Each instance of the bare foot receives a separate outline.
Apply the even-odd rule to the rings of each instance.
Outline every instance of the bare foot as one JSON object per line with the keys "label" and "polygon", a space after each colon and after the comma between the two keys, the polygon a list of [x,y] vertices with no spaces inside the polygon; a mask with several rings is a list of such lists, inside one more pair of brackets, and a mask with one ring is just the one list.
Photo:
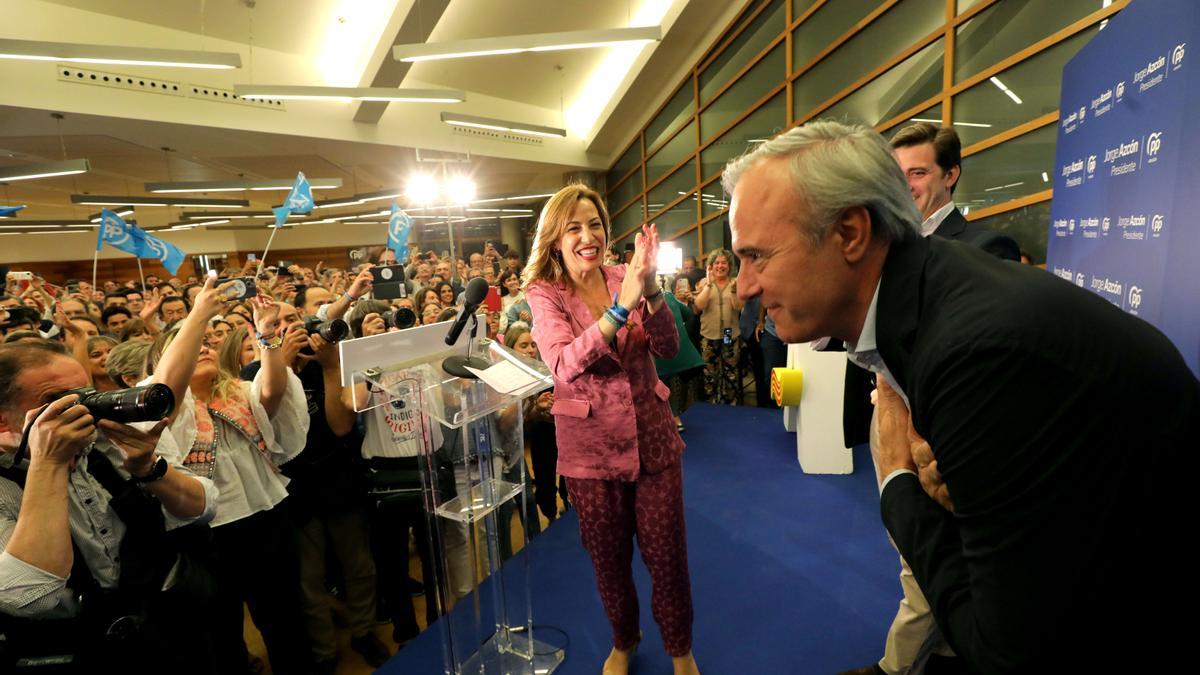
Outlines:
{"label": "bare foot", "polygon": [[629,670],[629,665],[632,658],[636,651],[636,645],[628,651],[623,651],[613,648],[603,666],[602,675],[627,675]]}
{"label": "bare foot", "polygon": [[699,670],[692,654],[689,650],[689,653],[681,657],[672,657],[674,675],[699,675]]}

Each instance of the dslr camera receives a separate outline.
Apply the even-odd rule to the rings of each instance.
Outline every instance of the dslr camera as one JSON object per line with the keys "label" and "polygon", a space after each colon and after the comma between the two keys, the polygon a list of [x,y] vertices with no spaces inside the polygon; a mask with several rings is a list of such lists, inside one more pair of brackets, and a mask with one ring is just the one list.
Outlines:
{"label": "dslr camera", "polygon": [[406,307],[400,307],[395,309],[386,311],[379,315],[387,328],[396,328],[401,330],[411,328],[416,324],[416,316],[414,312]]}
{"label": "dslr camera", "polygon": [[150,422],[164,419],[172,413],[176,403],[174,394],[169,386],[159,383],[114,391],[101,392],[89,387],[79,388],[63,392],[63,395],[74,394],[79,396],[79,403],[85,406],[95,420],[107,419],[120,423]]}
{"label": "dslr camera", "polygon": [[349,335],[349,327],[347,323],[340,319],[336,319],[329,321],[322,321],[319,317],[313,316],[305,317],[304,328],[308,335],[318,334],[327,342],[334,343],[339,342],[344,339]]}

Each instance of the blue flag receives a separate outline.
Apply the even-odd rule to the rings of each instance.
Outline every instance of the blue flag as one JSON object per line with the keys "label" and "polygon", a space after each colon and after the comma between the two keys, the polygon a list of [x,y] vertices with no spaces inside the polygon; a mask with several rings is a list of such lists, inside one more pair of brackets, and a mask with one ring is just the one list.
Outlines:
{"label": "blue flag", "polygon": [[7,217],[13,215],[17,212],[25,208],[25,205],[18,206],[0,206],[0,217]]}
{"label": "blue flag", "polygon": [[149,234],[137,226],[128,224],[116,213],[103,208],[101,217],[96,250],[99,251],[104,243],[137,257],[158,259],[172,274],[176,274],[184,259],[184,253],[177,247],[159,238]]}
{"label": "blue flag", "polygon": [[274,225],[275,229],[281,227],[286,221],[291,212],[287,205],[272,208],[275,218]]}
{"label": "blue flag", "polygon": [[303,173],[304,172],[298,172],[294,185],[284,202],[283,206],[287,207],[290,213],[308,214],[313,208],[314,203],[310,185]]}
{"label": "blue flag", "polygon": [[413,221],[411,217],[398,207],[397,203],[393,200],[388,226],[388,241],[387,246],[395,252],[397,261],[403,264],[408,254],[408,246],[407,242]]}

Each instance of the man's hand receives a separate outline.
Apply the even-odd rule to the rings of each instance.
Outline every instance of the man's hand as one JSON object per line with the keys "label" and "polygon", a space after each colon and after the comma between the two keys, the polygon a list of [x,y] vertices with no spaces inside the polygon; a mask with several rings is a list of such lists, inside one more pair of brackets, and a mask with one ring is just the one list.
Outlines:
{"label": "man's hand", "polygon": [[913,440],[911,447],[911,455],[918,468],[918,474],[922,487],[933,500],[947,510],[953,513],[954,509],[948,490],[937,467],[937,462],[928,443],[913,430],[909,435]]}
{"label": "man's hand", "polygon": [[155,453],[162,431],[167,427],[168,419],[159,421],[154,427],[147,431],[142,431],[134,427],[109,420],[100,420],[98,427],[120,452],[123,459],[123,468],[132,476],[143,477],[149,474],[157,460]]}
{"label": "man's hand", "polygon": [[206,323],[222,312],[224,299],[219,291],[214,288],[215,281],[213,277],[207,275],[201,291],[194,297],[192,309],[188,316],[198,316]]}
{"label": "man's hand", "polygon": [[267,297],[260,295],[250,299],[255,329],[265,339],[272,339],[276,334],[279,327],[279,314],[280,308],[278,304]]}
{"label": "man's hand", "polygon": [[54,401],[44,408],[27,411],[25,419],[25,427],[36,417],[36,421],[30,430],[28,445],[31,463],[40,462],[70,467],[89,445],[95,429],[94,420],[87,408],[79,403],[79,395],[71,394]]}
{"label": "man's hand", "polygon": [[357,274],[348,291],[349,295],[356,300],[363,297],[367,293],[371,291],[373,287],[373,277],[370,270],[370,265]]}
{"label": "man's hand", "polygon": [[144,304],[143,308],[139,314],[139,316],[144,322],[149,323],[153,317],[157,314],[160,306],[164,298],[156,287],[147,291],[147,296],[144,297]]}
{"label": "man's hand", "polygon": [[382,334],[387,332],[387,327],[380,314],[373,312],[367,314],[364,318],[361,328],[362,336],[370,336]]}
{"label": "man's hand", "polygon": [[65,314],[62,308],[61,304],[55,304],[55,323],[59,325],[64,331],[64,335],[70,336],[73,340],[86,337],[85,331],[71,321]]}
{"label": "man's hand", "polygon": [[324,339],[318,334],[314,334],[308,337],[308,344],[314,354],[314,358],[321,366],[325,371],[336,371],[340,369],[340,360],[339,351],[336,343],[329,342]]}
{"label": "man's hand", "polygon": [[312,359],[312,356],[300,353],[302,350],[310,346],[309,337],[303,327],[299,325],[292,325],[286,329],[281,347],[284,364],[289,367],[296,367]]}
{"label": "man's hand", "polygon": [[519,320],[527,324],[532,324],[532,317],[529,311],[519,311]]}
{"label": "man's hand", "polygon": [[876,422],[879,439],[874,449],[878,478],[880,484],[892,472],[899,469],[908,469],[917,474],[918,468],[913,459],[910,440],[911,420],[909,412],[903,400],[891,387],[881,374],[876,376],[878,403],[876,409]]}

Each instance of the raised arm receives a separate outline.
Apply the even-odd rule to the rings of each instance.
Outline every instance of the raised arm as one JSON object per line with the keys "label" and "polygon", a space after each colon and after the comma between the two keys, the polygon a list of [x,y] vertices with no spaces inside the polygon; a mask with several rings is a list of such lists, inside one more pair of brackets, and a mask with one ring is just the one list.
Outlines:
{"label": "raised arm", "polygon": [[[200,293],[196,296],[192,309],[182,321],[177,335],[164,352],[150,382],[164,384],[171,388],[177,403],[184,401],[184,394],[190,385],[196,362],[203,341],[205,328],[211,319],[218,314],[221,308],[221,297],[213,286],[214,280],[208,276]],[[178,412],[178,406],[170,419]]]}
{"label": "raised arm", "polygon": [[349,289],[345,293],[340,295],[329,305],[325,312],[325,320],[341,319],[349,309],[351,304],[372,290],[372,276],[369,265],[361,271],[355,278]]}

